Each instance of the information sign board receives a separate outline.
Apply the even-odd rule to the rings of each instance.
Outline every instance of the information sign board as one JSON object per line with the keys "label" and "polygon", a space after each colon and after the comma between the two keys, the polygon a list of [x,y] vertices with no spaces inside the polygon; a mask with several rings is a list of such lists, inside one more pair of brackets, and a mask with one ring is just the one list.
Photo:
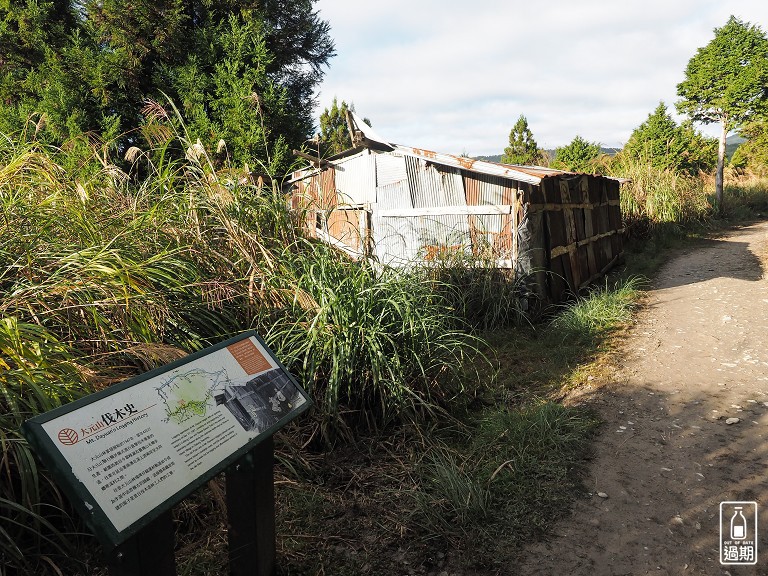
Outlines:
{"label": "information sign board", "polygon": [[221,471],[309,407],[311,403],[305,392],[255,333],[249,332],[29,420],[23,426],[24,434],[98,537],[105,543],[118,545]]}

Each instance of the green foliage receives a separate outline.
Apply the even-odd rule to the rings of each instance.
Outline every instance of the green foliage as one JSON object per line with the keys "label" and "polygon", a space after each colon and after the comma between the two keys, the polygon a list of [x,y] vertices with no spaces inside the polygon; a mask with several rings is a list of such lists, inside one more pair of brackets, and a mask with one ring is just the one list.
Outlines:
{"label": "green foliage", "polygon": [[589,142],[577,135],[568,145],[556,148],[555,153],[555,158],[551,163],[551,167],[563,170],[577,172],[594,172],[598,170],[598,161],[602,153],[600,144],[595,142]]}
{"label": "green foliage", "polygon": [[735,168],[748,171],[761,177],[768,177],[768,121],[764,120],[755,120],[747,123],[740,128],[739,134],[748,140],[738,147],[731,158],[730,165]]}
{"label": "green foliage", "polygon": [[[333,248],[300,238],[294,225],[303,215],[290,213],[280,188],[257,185],[246,172],[226,166],[218,170],[215,158],[201,142],[188,140],[178,119],[151,103],[145,130],[159,143],[151,150],[128,149],[132,173],[125,173],[110,162],[111,143],[88,144],[79,139],[61,148],[0,137],[0,449],[0,513],[11,522],[0,530],[0,553],[4,565],[36,567],[29,573],[69,573],[67,533],[75,530],[46,472],[38,468],[18,430],[22,420],[100,387],[155,367],[247,329],[258,329],[317,399],[315,415],[326,441],[353,436],[358,429],[375,428],[436,412],[474,383],[462,366],[477,354],[480,341],[467,333],[432,279],[423,274],[397,274],[352,262]],[[76,161],[66,159],[71,149]]]}
{"label": "green foliage", "polygon": [[346,116],[348,111],[354,111],[354,107],[349,105],[343,100],[339,106],[336,98],[334,97],[331,107],[324,110],[320,117],[320,141],[321,153],[323,157],[337,154],[352,147],[352,143],[347,125]]}
{"label": "green foliage", "polygon": [[585,339],[590,340],[604,337],[606,333],[624,325],[630,320],[637,301],[642,283],[641,279],[633,277],[620,282],[610,289],[606,280],[605,286],[597,288],[585,296],[577,298],[574,302],[567,304],[565,308],[552,322],[552,327],[562,336],[563,340]]}
{"label": "green foliage", "polygon": [[643,158],[627,155],[622,153],[611,166],[611,176],[628,179],[621,185],[620,192],[621,210],[624,221],[630,235],[644,238],[650,231],[658,231],[663,228],[680,230],[681,226],[704,221],[712,215],[712,209],[705,186],[705,179],[700,175],[693,175],[669,169],[656,168]]}
{"label": "green foliage", "polygon": [[305,383],[324,416],[323,426],[327,436],[332,437],[351,423],[375,427],[398,419],[414,417],[417,412],[431,409],[452,399],[465,387],[460,372],[465,360],[476,353],[478,341],[456,327],[461,322],[434,290],[434,282],[419,275],[387,270],[378,271],[368,266],[350,262],[329,246],[301,241],[296,247],[287,248],[280,256],[281,271],[274,279],[276,292],[286,286],[284,306],[266,335],[267,343],[279,352],[284,363]]}
{"label": "green foliage", "polygon": [[502,163],[520,165],[538,165],[542,163],[543,157],[542,153],[539,149],[524,115],[520,115],[516,123],[510,132],[509,139],[509,144],[504,150],[501,160]]}
{"label": "green foliage", "polygon": [[[288,122],[287,92],[270,80],[267,69],[273,57],[267,48],[263,27],[254,21],[245,21],[231,14],[228,19],[205,28],[196,35],[200,46],[179,66],[162,70],[172,94],[179,94],[182,114],[188,120],[186,124],[187,137],[193,141],[199,138],[205,149],[216,149],[220,157],[224,153],[236,163],[259,161],[267,166],[269,172],[285,165],[288,151],[284,136],[275,129]],[[270,157],[270,150],[277,158]]]}
{"label": "green foliage", "polygon": [[688,114],[693,121],[706,123],[718,122],[723,124],[726,132],[766,109],[766,98],[765,87],[768,83],[768,41],[760,28],[731,16],[723,27],[714,29],[715,37],[707,46],[698,49],[696,55],[691,58],[685,70],[685,80],[678,85],[677,92],[681,99],[677,104],[678,111]]}
{"label": "green foliage", "polygon": [[433,289],[444,297],[450,309],[454,311],[462,324],[467,323],[474,328],[485,330],[498,329],[522,324],[528,321],[528,303],[525,297],[524,279],[515,277],[513,271],[496,268],[496,259],[491,254],[467,254],[460,250],[455,251],[446,251],[431,261],[432,265],[425,270],[434,283]]}
{"label": "green foliage", "polygon": [[[350,136],[346,117],[348,112],[355,112],[354,104],[348,104],[343,100],[339,106],[336,98],[334,97],[331,107],[324,110],[320,117],[319,151],[322,157],[325,157],[340,153],[352,147],[352,142]],[[370,127],[372,122],[367,118],[363,118],[364,122]]]}
{"label": "green foliage", "polygon": [[690,59],[685,72],[685,80],[677,85],[677,92],[681,99],[677,104],[678,111],[688,114],[691,120],[706,123],[719,122],[721,130],[715,189],[717,208],[722,211],[726,136],[729,131],[768,111],[768,40],[760,28],[731,16],[725,26],[715,29],[715,37],[707,46],[698,49],[697,54]]}
{"label": "green foliage", "polygon": [[[0,315],[0,517],[3,523],[0,532],[0,566],[30,574],[43,574],[50,568],[50,564],[64,563],[72,552],[69,538],[65,531],[72,531],[73,527],[63,508],[65,504],[60,493],[44,471],[40,469],[30,447],[21,434],[21,425],[27,418],[47,411],[73,400],[89,391],[68,347],[60,342],[47,330],[37,325],[20,322],[16,317]],[[42,548],[52,556],[46,563],[39,553]]]}
{"label": "green foliage", "polygon": [[26,129],[28,136],[55,146],[82,135],[112,143],[121,153],[140,142],[139,130],[144,128],[141,112],[147,99],[180,101],[190,137],[213,149],[223,140],[221,155],[239,164],[258,162],[288,168],[290,145],[299,147],[311,131],[315,89],[322,77],[322,68],[334,54],[328,23],[319,19],[311,0],[274,0],[267,2],[140,0],[131,3],[90,0],[80,3],[60,0],[49,2],[8,3],[8,7],[0,7],[0,45],[5,63],[0,69],[0,132],[21,132],[34,117],[34,131]]}
{"label": "green foliage", "polygon": [[695,174],[702,170],[709,170],[715,167],[717,154],[717,139],[705,137],[695,129],[689,120],[678,126],[667,110],[666,105],[662,102],[648,118],[638,127],[633,132],[620,154],[618,160],[631,159],[647,162],[651,167],[662,170],[675,170]]}

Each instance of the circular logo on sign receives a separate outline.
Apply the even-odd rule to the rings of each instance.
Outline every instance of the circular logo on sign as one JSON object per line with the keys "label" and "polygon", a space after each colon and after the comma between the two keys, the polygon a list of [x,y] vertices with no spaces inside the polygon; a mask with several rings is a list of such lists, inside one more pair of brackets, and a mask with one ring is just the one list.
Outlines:
{"label": "circular logo on sign", "polygon": [[79,438],[77,433],[74,429],[66,428],[59,431],[58,435],[58,439],[62,444],[67,445],[73,445],[77,442]]}

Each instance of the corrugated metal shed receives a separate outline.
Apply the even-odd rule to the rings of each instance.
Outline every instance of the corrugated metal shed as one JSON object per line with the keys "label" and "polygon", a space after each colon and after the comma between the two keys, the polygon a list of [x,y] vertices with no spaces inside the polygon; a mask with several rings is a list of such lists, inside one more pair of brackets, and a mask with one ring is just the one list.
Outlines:
{"label": "corrugated metal shed", "polygon": [[297,171],[292,179],[294,207],[300,205],[309,212],[306,220],[310,233],[337,246],[356,258],[370,257],[384,265],[401,267],[421,264],[452,255],[473,256],[496,267],[513,269],[517,275],[532,278],[533,290],[544,300],[559,301],[567,291],[573,292],[603,274],[621,258],[621,219],[617,180],[603,177],[574,174],[541,167],[510,166],[384,142],[358,119],[360,145],[346,153],[330,158],[319,168]]}

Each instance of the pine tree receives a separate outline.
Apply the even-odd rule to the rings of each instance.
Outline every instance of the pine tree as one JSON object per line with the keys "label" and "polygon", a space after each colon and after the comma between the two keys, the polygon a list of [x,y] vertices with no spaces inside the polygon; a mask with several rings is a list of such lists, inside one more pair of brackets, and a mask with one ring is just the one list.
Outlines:
{"label": "pine tree", "polygon": [[543,159],[543,155],[538,146],[528,125],[527,118],[521,114],[516,123],[510,132],[509,139],[509,145],[504,150],[501,160],[502,163],[520,165],[537,165],[541,163]]}
{"label": "pine tree", "polygon": [[716,141],[700,134],[689,121],[679,126],[668,112],[665,104],[661,101],[657,107],[640,126],[635,129],[620,153],[620,157],[637,159],[659,169],[696,173],[700,170],[709,170],[715,166],[717,146]]}
{"label": "pine tree", "polygon": [[580,136],[577,135],[568,145],[556,148],[555,153],[555,157],[551,165],[552,167],[568,171],[579,172],[593,172],[596,167],[596,161],[600,156],[602,152],[600,144],[595,142],[589,142]]}
{"label": "pine tree", "polygon": [[37,112],[37,122],[41,125],[40,119],[41,113],[32,103],[36,101],[41,89],[38,83],[39,75],[29,75],[50,61],[57,59],[69,41],[68,37],[76,30],[77,23],[68,0],[54,0],[46,2],[25,2],[9,0],[0,4],[0,130],[23,129],[26,120]]}
{"label": "pine tree", "polygon": [[320,153],[324,157],[336,154],[352,147],[352,142],[350,138],[346,117],[348,111],[354,111],[354,105],[349,105],[344,101],[339,105],[335,96],[330,108],[324,110],[320,116],[320,130],[319,139]]}
{"label": "pine tree", "polygon": [[138,142],[143,119],[141,113],[147,99],[165,103],[167,97],[178,104],[192,138],[213,146],[224,139],[230,158],[239,163],[258,161],[285,169],[290,160],[285,151],[301,145],[312,131],[315,89],[334,50],[327,23],[313,9],[314,0],[77,0],[30,0],[25,3],[9,0],[0,5],[0,101],[5,104],[0,111],[0,132],[19,131],[29,115],[46,118],[44,137],[59,142],[81,134],[99,134],[106,139],[124,133],[119,145],[123,149]]}

